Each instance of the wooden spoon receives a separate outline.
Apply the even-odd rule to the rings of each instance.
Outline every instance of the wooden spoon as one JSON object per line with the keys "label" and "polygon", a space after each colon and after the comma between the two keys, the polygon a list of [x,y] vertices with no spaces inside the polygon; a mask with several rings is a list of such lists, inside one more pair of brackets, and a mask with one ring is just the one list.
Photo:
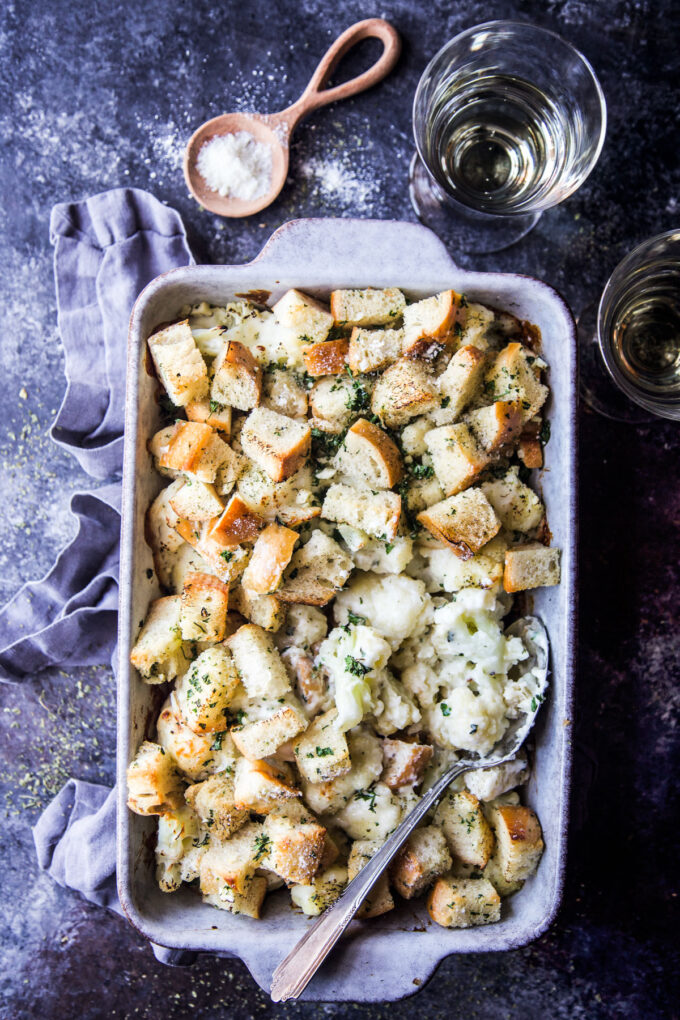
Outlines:
{"label": "wooden spoon", "polygon": [[[397,31],[384,19],[372,18],[354,24],[337,38],[318,65],[307,87],[297,102],[281,112],[269,115],[238,113],[223,114],[204,123],[191,137],[184,155],[184,175],[189,189],[196,200],[209,211],[225,217],[245,217],[260,211],[272,203],[284,185],[288,171],[290,138],[297,123],[318,108],[361,92],[377,83],[390,72],[399,57],[401,41]],[[197,157],[202,146],[216,136],[239,132],[247,132],[258,141],[270,145],[272,152],[272,170],[269,190],[257,199],[245,200],[221,195],[209,187],[197,168]],[[383,53],[373,66],[355,78],[329,89],[323,88],[342,57],[360,41],[373,37],[380,39],[384,46]]]}

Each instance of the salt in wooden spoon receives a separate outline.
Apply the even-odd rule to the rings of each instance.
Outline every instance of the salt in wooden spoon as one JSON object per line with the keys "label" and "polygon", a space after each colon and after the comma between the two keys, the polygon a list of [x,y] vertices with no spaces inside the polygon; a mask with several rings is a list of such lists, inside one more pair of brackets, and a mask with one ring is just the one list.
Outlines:
{"label": "salt in wooden spoon", "polygon": [[[216,214],[227,217],[245,217],[260,211],[272,203],[283,187],[288,171],[290,138],[297,123],[318,108],[361,92],[375,85],[391,71],[400,55],[401,41],[395,28],[383,19],[371,18],[354,24],[338,37],[321,60],[304,92],[294,104],[281,112],[269,115],[253,113],[227,113],[205,122],[191,137],[184,155],[184,175],[190,192],[203,207]],[[246,131],[258,141],[268,144],[272,151],[272,175],[267,193],[255,199],[247,200],[221,195],[209,187],[197,168],[197,157],[202,146],[216,136],[237,132]],[[329,89],[323,88],[343,56],[360,41],[373,37],[382,41],[384,48],[379,60],[370,68],[355,78]]]}

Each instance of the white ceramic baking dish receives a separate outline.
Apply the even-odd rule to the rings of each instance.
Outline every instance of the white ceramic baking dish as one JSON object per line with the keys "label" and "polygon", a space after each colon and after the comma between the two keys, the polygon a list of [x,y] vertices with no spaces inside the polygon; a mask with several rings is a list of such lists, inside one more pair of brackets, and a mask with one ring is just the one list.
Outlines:
{"label": "white ceramic baking dish", "polygon": [[254,262],[238,266],[216,265],[181,268],[157,278],[145,289],[134,307],[129,333],[119,631],[118,770],[118,885],[122,905],[132,924],[149,939],[164,946],[241,957],[260,986],[268,991],[273,970],[311,922],[292,910],[285,891],[268,897],[261,922],[231,915],[203,904],[196,892],[186,887],[172,895],[161,893],[154,878],[153,849],[156,822],[130,813],[125,806],[125,770],[142,739],[153,736],[160,691],[143,683],[129,665],[129,651],[150,599],[159,595],[155,580],[146,577],[153,560],[144,539],[144,512],[160,486],[145,445],[159,423],[154,380],[146,371],[145,339],[159,323],[172,319],[184,303],[206,300],[220,305],[252,289],[269,291],[274,301],[293,285],[324,299],[333,288],[399,286],[415,299],[450,287],[474,299],[512,312],[541,328],[544,356],[550,366],[551,396],[547,411],[553,433],[547,451],[547,466],[538,481],[546,502],[555,544],[563,549],[561,586],[535,592],[534,610],[546,624],[551,640],[552,692],[537,725],[534,773],[524,795],[541,819],[546,847],[538,872],[518,894],[503,903],[503,921],[490,926],[450,931],[431,923],[422,902],[402,903],[394,912],[368,922],[356,922],[307,989],[307,1000],[392,1001],[416,991],[448,954],[512,949],[526,944],[546,930],[559,907],[565,862],[571,746],[571,712],[575,646],[577,369],[574,322],[568,309],[556,291],[534,279],[516,275],[468,272],[458,269],[439,240],[428,230],[413,223],[340,219],[296,220],[278,229]]}

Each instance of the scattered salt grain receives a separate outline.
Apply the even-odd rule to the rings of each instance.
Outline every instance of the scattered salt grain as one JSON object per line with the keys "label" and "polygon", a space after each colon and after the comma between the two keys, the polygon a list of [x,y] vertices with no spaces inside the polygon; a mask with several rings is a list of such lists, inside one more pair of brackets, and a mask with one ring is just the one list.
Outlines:
{"label": "scattered salt grain", "polygon": [[272,151],[268,145],[258,141],[249,133],[244,130],[233,133],[214,137],[204,144],[199,151],[197,161],[197,168],[209,188],[224,197],[246,200],[253,200],[266,194],[270,187],[272,174]]}

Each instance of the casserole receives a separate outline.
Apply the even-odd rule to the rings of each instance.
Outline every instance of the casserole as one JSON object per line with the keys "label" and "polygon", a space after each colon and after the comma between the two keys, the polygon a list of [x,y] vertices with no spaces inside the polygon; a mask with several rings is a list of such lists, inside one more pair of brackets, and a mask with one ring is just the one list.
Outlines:
{"label": "casserole", "polygon": [[[522,276],[459,271],[433,233],[416,224],[338,219],[294,221],[277,230],[256,260],[244,266],[196,266],[175,270],[150,283],[133,308],[129,337],[119,633],[118,766],[119,772],[118,879],[121,902],[129,919],[144,935],[160,945],[241,957],[262,988],[268,989],[273,970],[308,926],[309,920],[292,912],[284,895],[273,896],[263,919],[254,927],[248,919],[214,911],[185,889],[170,896],[161,893],[154,879],[153,854],[148,851],[154,821],[129,814],[125,806],[125,770],[159,708],[159,693],[130,674],[129,651],[150,599],[159,595],[155,579],[146,577],[153,560],[144,539],[144,513],[162,483],[150,468],[146,440],[158,427],[162,416],[155,399],[156,381],[146,370],[145,338],[159,325],[175,316],[182,305],[203,301],[222,304],[251,291],[270,291],[272,302],[295,285],[321,299],[337,288],[402,286],[415,299],[451,287],[475,300],[506,310],[540,327],[552,394],[547,410],[552,436],[540,484],[555,542],[563,550],[561,586],[533,592],[533,611],[544,620],[552,644],[552,692],[537,725],[535,765],[525,798],[542,820],[546,849],[538,873],[522,891],[506,903],[502,921],[492,926],[448,931],[432,924],[423,904],[406,904],[372,925],[357,922],[306,991],[304,998],[315,1000],[385,1001],[412,993],[449,953],[504,950],[525,944],[545,930],[557,911],[563,882],[570,764],[570,718],[574,668],[576,499],[575,478],[577,380],[574,323],[562,299],[546,285]],[[408,958],[410,969],[394,963]]]}

